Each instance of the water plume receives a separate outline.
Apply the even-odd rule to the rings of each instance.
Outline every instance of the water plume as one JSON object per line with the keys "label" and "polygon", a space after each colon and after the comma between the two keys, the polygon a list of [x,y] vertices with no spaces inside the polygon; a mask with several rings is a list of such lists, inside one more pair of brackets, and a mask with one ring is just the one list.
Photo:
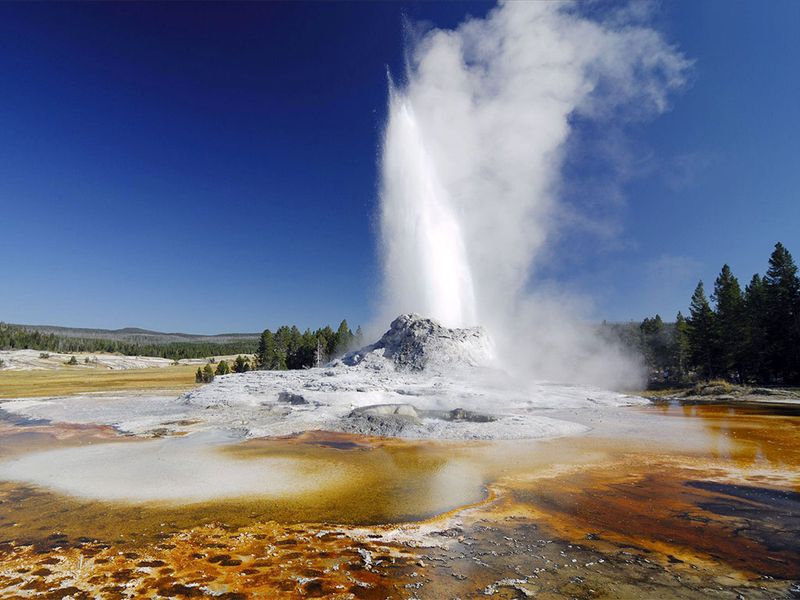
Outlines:
{"label": "water plume", "polygon": [[380,217],[383,268],[382,319],[413,310],[450,326],[483,325],[490,331],[506,364],[537,378],[621,386],[639,372],[619,349],[599,339],[575,308],[581,301],[540,287],[535,274],[560,217],[568,212],[560,198],[563,169],[577,119],[610,124],[651,117],[667,110],[669,93],[683,86],[691,63],[646,23],[647,12],[627,7],[603,12],[576,3],[502,2],[483,18],[469,18],[454,30],[432,29],[412,34],[403,85],[390,84],[389,113],[383,142]]}

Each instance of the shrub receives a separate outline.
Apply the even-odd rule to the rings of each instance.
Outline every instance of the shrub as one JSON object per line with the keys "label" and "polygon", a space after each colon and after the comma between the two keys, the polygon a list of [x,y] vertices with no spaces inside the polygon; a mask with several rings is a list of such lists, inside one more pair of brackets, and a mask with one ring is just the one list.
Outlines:
{"label": "shrub", "polygon": [[218,375],[228,375],[231,371],[230,366],[226,360],[221,360],[218,364],[215,374]]}
{"label": "shrub", "polygon": [[195,379],[197,383],[210,383],[214,378],[214,371],[210,364],[206,364],[203,368],[198,367],[196,374]]}

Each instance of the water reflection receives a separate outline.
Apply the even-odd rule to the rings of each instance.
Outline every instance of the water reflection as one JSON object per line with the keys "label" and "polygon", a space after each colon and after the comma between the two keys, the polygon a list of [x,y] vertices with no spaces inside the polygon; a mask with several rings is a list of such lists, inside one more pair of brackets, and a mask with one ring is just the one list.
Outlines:
{"label": "water reflection", "polygon": [[[595,428],[589,435],[544,441],[485,443],[444,443],[379,439],[318,431],[280,440],[254,440],[220,448],[226,459],[252,465],[263,459],[319,460],[343,474],[346,483],[285,499],[254,497],[168,507],[82,500],[15,483],[0,483],[0,586],[32,585],[31,590],[47,590],[59,572],[66,576],[92,560],[78,586],[162,590],[170,596],[202,584],[222,594],[247,589],[302,595],[345,589],[357,596],[466,597],[504,580],[524,590],[589,597],[598,590],[626,597],[758,596],[775,597],[786,591],[774,581],[800,577],[800,449],[797,437],[800,409],[783,407],[672,403],[639,408],[564,414]],[[101,444],[147,444],[120,436],[109,428],[0,422],[0,458],[39,450]],[[398,528],[397,523],[429,518],[477,502],[474,510],[424,525],[442,526],[435,543],[447,542],[449,550],[416,550],[414,545],[387,546],[372,540]],[[659,581],[658,595],[646,595],[653,581]],[[411,587],[424,581],[427,595]]]}
{"label": "water reflection", "polygon": [[671,401],[661,402],[642,410],[656,413],[660,415],[685,420],[687,435],[697,435],[693,424],[700,423],[704,429],[699,436],[709,455],[715,459],[731,461],[737,466],[744,469],[765,466],[778,469],[797,468],[800,463],[800,445],[796,439],[800,430],[800,406],[781,404],[707,403]]}

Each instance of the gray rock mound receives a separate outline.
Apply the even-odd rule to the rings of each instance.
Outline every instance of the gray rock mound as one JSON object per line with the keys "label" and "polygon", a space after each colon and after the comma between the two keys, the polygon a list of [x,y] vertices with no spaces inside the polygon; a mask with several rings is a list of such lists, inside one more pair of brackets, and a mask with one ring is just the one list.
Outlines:
{"label": "gray rock mound", "polygon": [[410,404],[380,404],[357,408],[349,413],[342,421],[342,428],[347,431],[364,435],[372,435],[388,437],[425,437],[424,433],[429,427],[425,428],[425,420],[433,420],[442,422],[475,423],[491,423],[497,420],[497,416],[458,408],[451,410],[425,410],[417,408]]}
{"label": "gray rock mound", "polygon": [[479,327],[461,329],[444,327],[432,320],[415,314],[406,314],[398,317],[392,322],[389,330],[375,343],[348,354],[333,363],[379,370],[390,366],[397,371],[426,371],[443,372],[458,368],[488,367],[492,365],[494,352],[492,342],[483,328]]}

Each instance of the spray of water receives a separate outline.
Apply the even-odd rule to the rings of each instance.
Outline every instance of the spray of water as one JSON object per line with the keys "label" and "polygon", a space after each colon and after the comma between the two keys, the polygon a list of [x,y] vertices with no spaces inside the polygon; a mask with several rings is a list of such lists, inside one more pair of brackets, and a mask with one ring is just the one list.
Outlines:
{"label": "spray of water", "polygon": [[472,277],[460,223],[454,211],[455,207],[448,191],[439,180],[435,165],[427,149],[411,103],[405,98],[392,93],[391,116],[386,133],[384,183],[386,201],[382,203],[383,234],[386,240],[385,271],[389,288],[388,297],[396,298],[410,307],[416,307],[448,326],[455,327],[474,322],[477,318]]}
{"label": "spray of water", "polygon": [[591,119],[601,124],[648,117],[666,111],[670,92],[684,85],[690,63],[645,21],[649,13],[638,4],[589,16],[579,4],[540,2],[502,2],[482,19],[469,19],[453,30],[434,29],[415,33],[409,47],[404,85],[390,86],[389,115],[383,144],[380,218],[383,266],[382,318],[413,310],[452,326],[483,325],[490,331],[506,364],[535,377],[607,385],[625,384],[639,371],[619,350],[598,339],[581,318],[574,299],[537,287],[534,272],[559,218],[561,177],[575,119]]}

